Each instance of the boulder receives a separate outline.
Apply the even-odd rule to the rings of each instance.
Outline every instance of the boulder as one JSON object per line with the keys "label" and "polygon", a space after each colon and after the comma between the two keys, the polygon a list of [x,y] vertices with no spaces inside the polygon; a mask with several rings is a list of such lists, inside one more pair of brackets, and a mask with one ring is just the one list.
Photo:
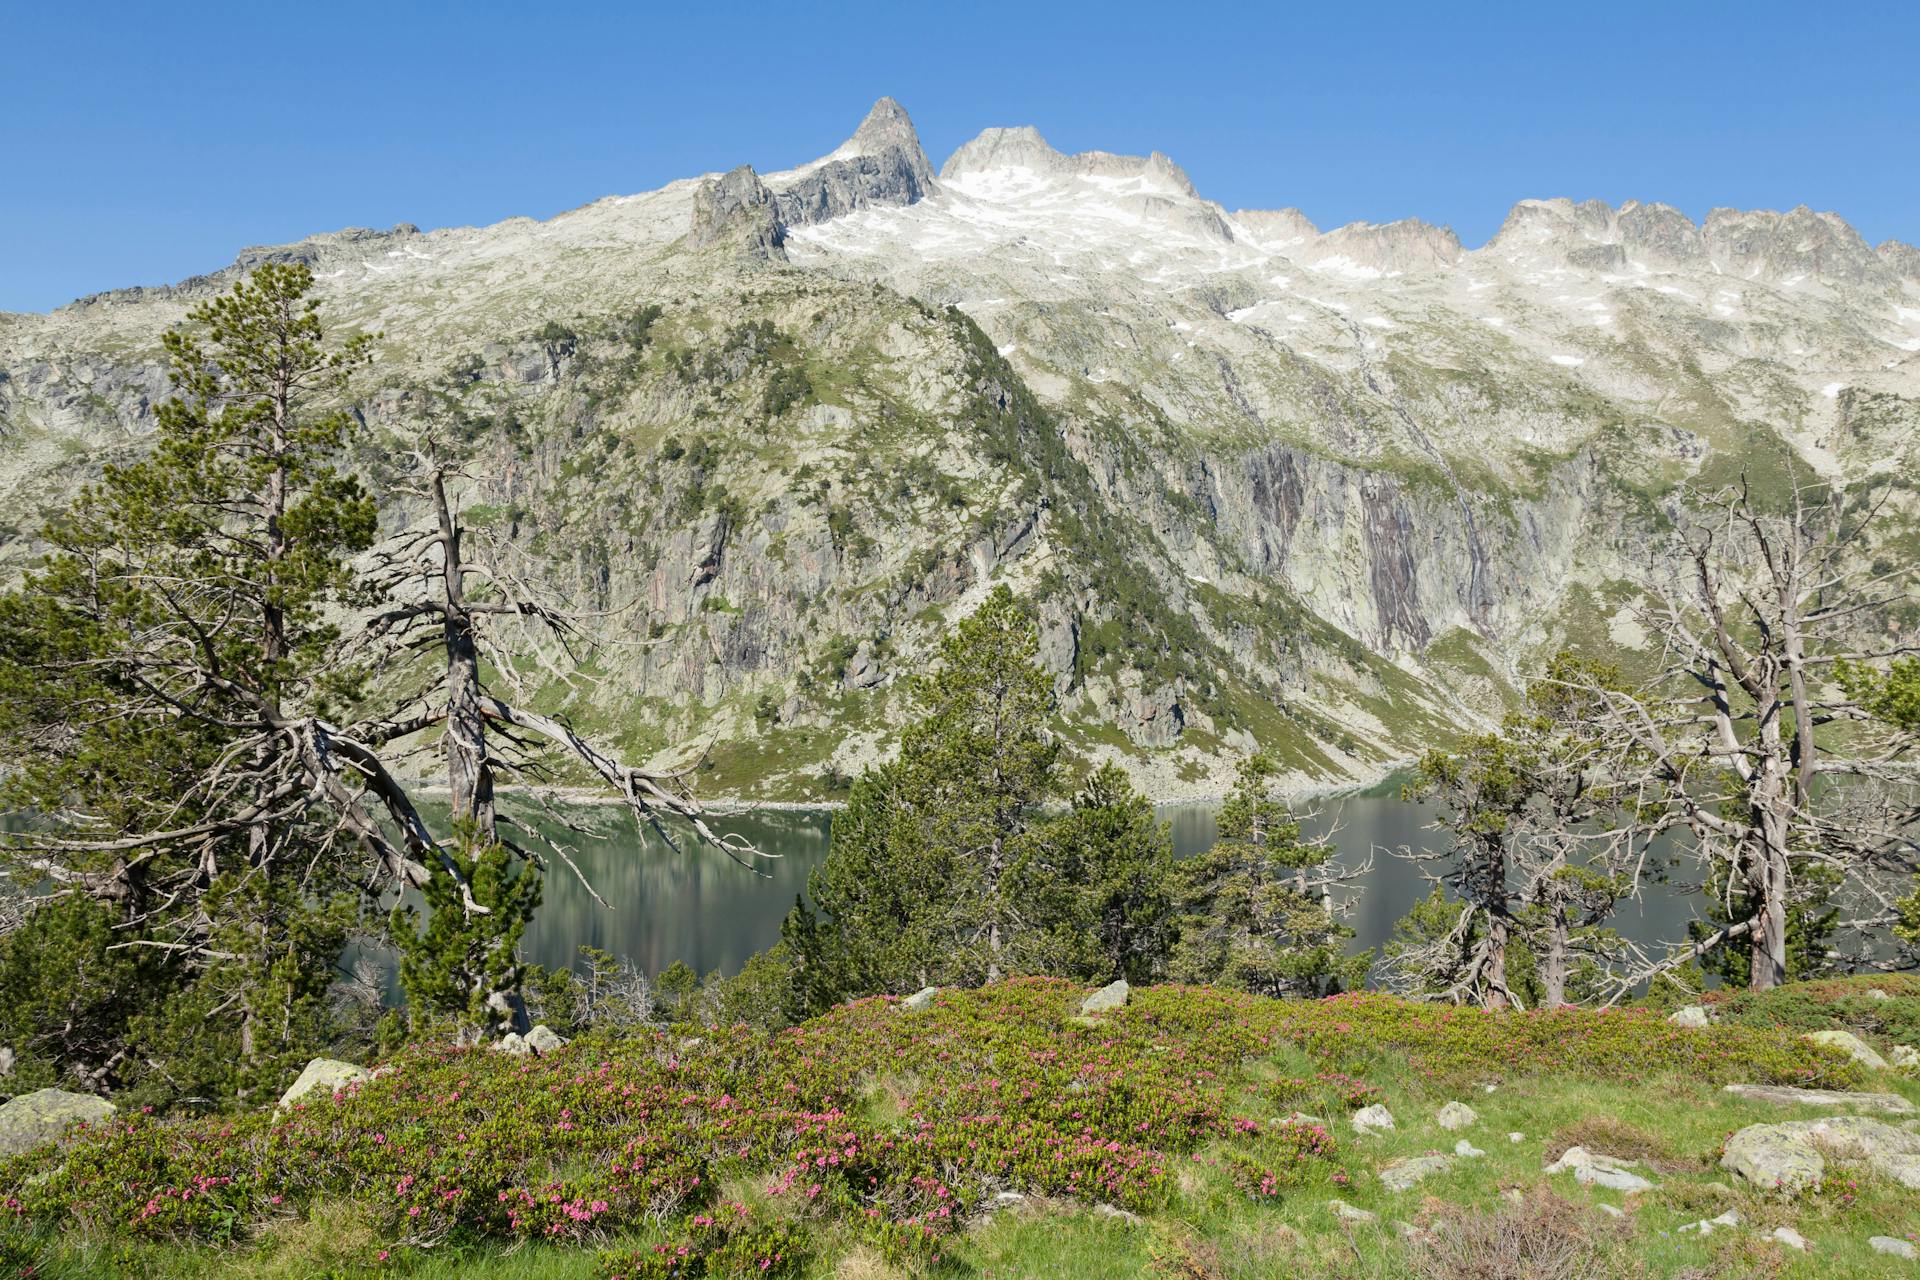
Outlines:
{"label": "boulder", "polygon": [[75,1124],[99,1125],[115,1113],[114,1105],[99,1096],[49,1088],[17,1096],[0,1108],[0,1155],[15,1155],[60,1138]]}
{"label": "boulder", "polygon": [[939,987],[929,986],[917,991],[900,1002],[899,1008],[906,1012],[919,1012],[928,1008],[939,991]]}
{"label": "boulder", "polygon": [[568,1041],[543,1024],[534,1027],[525,1035],[525,1042],[528,1048],[536,1054],[543,1055],[551,1053],[565,1047]]}
{"label": "boulder", "polygon": [[1824,1030],[1806,1033],[1804,1038],[1811,1042],[1830,1046],[1841,1049],[1855,1062],[1871,1069],[1885,1069],[1888,1063],[1882,1056],[1853,1033],[1842,1030]]}
{"label": "boulder", "polygon": [[1357,1133],[1364,1135],[1395,1129],[1395,1120],[1389,1109],[1380,1104],[1374,1104],[1361,1109],[1352,1116],[1350,1123]]}
{"label": "boulder", "polygon": [[1714,1021],[1710,1013],[1703,1005],[1689,1005],[1681,1008],[1670,1014],[1667,1020],[1677,1026],[1693,1028],[1704,1028],[1712,1026]]}
{"label": "boulder", "polygon": [[1477,1123],[1480,1117],[1469,1105],[1456,1101],[1450,1101],[1439,1110],[1436,1119],[1440,1127],[1449,1131],[1455,1131],[1469,1127]]}
{"label": "boulder", "polygon": [[1455,1154],[1462,1158],[1479,1158],[1487,1155],[1484,1150],[1474,1147],[1469,1140],[1462,1138],[1456,1142],[1454,1149]]}
{"label": "boulder", "polygon": [[1892,997],[1885,990],[1878,988],[1869,988],[1865,993],[1868,998],[1877,1001],[1889,1001]]}
{"label": "boulder", "polygon": [[1119,1009],[1127,1003],[1130,993],[1129,984],[1122,978],[1088,995],[1080,1007],[1081,1016],[1091,1016]]}
{"label": "boulder", "polygon": [[1911,1241],[1885,1236],[1873,1236],[1868,1239],[1869,1246],[1874,1252],[1912,1260],[1920,1257],[1920,1252]]}
{"label": "boulder", "polygon": [[516,1033],[510,1032],[494,1045],[494,1050],[516,1056],[525,1056],[532,1052],[524,1037]]}
{"label": "boulder", "polygon": [[1776,1242],[1790,1248],[1803,1252],[1808,1249],[1808,1243],[1802,1235],[1791,1227],[1783,1226],[1774,1229],[1770,1234],[1770,1238]]}
{"label": "boulder", "polygon": [[1359,1208],[1339,1199],[1333,1199],[1328,1202],[1328,1207],[1335,1217],[1349,1222],[1360,1223],[1374,1223],[1378,1218],[1373,1212]]}
{"label": "boulder", "polygon": [[1654,1184],[1632,1170],[1633,1161],[1620,1160],[1577,1146],[1567,1149],[1557,1161],[1545,1167],[1547,1173],[1571,1172],[1578,1183],[1631,1193],[1652,1190]]}
{"label": "boulder", "polygon": [[1868,1117],[1844,1116],[1748,1126],[1729,1138],[1720,1165],[1755,1186],[1794,1193],[1818,1185],[1825,1175],[1826,1156],[1858,1162],[1906,1187],[1920,1189],[1920,1135]]}
{"label": "boulder", "polygon": [[1428,1155],[1395,1161],[1380,1170],[1378,1176],[1383,1186],[1394,1192],[1405,1192],[1428,1177],[1448,1171],[1454,1163],[1454,1157],[1439,1155]]}
{"label": "boulder", "polygon": [[281,1096],[278,1106],[283,1109],[316,1089],[325,1088],[330,1095],[336,1095],[351,1085],[364,1083],[372,1079],[372,1073],[352,1063],[336,1060],[317,1058],[308,1063],[298,1078]]}
{"label": "boulder", "polygon": [[1779,1085],[1733,1084],[1724,1087],[1724,1092],[1751,1101],[1790,1105],[1837,1108],[1893,1114],[1909,1114],[1915,1111],[1914,1104],[1900,1095],[1889,1093],[1872,1093],[1809,1089]]}
{"label": "boulder", "polygon": [[1908,1045],[1895,1045],[1890,1054],[1890,1064],[1895,1069],[1907,1072],[1920,1072],[1920,1048]]}

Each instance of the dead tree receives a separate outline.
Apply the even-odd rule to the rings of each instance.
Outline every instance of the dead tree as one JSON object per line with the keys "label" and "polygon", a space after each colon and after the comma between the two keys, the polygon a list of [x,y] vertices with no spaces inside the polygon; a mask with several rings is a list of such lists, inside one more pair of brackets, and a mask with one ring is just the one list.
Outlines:
{"label": "dead tree", "polygon": [[1797,897],[1796,869],[1816,862],[1835,869],[1865,910],[1846,926],[1866,930],[1893,923],[1892,884],[1913,872],[1914,729],[1886,722],[1843,686],[1846,671],[1877,668],[1916,649],[1888,625],[1910,596],[1911,566],[1874,556],[1886,491],[1854,496],[1812,484],[1796,486],[1779,511],[1766,510],[1745,484],[1725,493],[1696,495],[1675,512],[1676,530],[1645,572],[1639,621],[1657,645],[1661,669],[1639,690],[1591,688],[1617,749],[1613,782],[1638,812],[1682,829],[1708,880],[1725,884],[1727,926],[1632,973],[1631,982],[1646,981],[1738,938],[1749,941],[1751,987],[1767,989],[1788,978],[1788,914]]}

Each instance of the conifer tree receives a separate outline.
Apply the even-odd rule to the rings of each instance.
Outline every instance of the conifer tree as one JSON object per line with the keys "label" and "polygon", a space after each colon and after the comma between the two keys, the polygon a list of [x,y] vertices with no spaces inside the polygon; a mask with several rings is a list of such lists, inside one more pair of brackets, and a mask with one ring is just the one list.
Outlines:
{"label": "conifer tree", "polygon": [[1351,988],[1364,979],[1372,954],[1347,955],[1343,944],[1354,933],[1338,920],[1345,903],[1336,899],[1336,889],[1365,870],[1334,866],[1332,845],[1302,839],[1300,825],[1271,787],[1279,766],[1270,754],[1259,752],[1240,762],[1232,789],[1218,816],[1218,838],[1210,849],[1178,866],[1179,939],[1169,970],[1176,981],[1230,986],[1272,996],[1322,995]]}

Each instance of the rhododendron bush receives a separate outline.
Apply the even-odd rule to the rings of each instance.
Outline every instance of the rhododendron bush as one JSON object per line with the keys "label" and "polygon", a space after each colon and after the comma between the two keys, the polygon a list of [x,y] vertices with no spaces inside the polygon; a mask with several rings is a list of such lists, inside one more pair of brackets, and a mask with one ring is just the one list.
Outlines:
{"label": "rhododendron bush", "polygon": [[[1377,994],[1295,1003],[1195,987],[1136,991],[1128,1007],[1100,1018],[1077,1017],[1081,988],[1041,978],[940,994],[929,1009],[909,1013],[888,997],[859,1001],[773,1037],[746,1030],[585,1041],[543,1058],[519,1058],[478,1049],[412,1050],[335,1099],[314,1094],[283,1111],[181,1123],[128,1115],[60,1150],[48,1148],[0,1164],[0,1182],[20,1228],[68,1225],[141,1237],[235,1239],[319,1201],[349,1200],[366,1208],[396,1245],[483,1238],[599,1243],[640,1227],[666,1232],[666,1244],[608,1257],[607,1274],[631,1277],[791,1269],[806,1255],[810,1230],[851,1230],[890,1256],[937,1254],[941,1238],[1000,1191],[1018,1190],[1141,1209],[1164,1203],[1183,1160],[1219,1163],[1247,1196],[1270,1200],[1338,1157],[1335,1138],[1320,1119],[1372,1101],[1367,1065],[1391,1054],[1437,1082],[1505,1079],[1549,1070],[1624,1081],[1669,1075],[1847,1086],[1858,1072],[1835,1051],[1760,1027],[1677,1028],[1644,1011],[1498,1013],[1414,1004]],[[1321,1066],[1314,1076],[1273,1072],[1260,1064],[1304,1051]],[[765,1193],[755,1209],[720,1194],[721,1182],[744,1177]]]}

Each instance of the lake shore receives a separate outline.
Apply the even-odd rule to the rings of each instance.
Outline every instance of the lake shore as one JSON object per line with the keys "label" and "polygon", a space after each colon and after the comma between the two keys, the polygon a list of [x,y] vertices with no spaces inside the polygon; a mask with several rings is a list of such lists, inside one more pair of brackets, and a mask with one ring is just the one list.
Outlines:
{"label": "lake shore", "polygon": [[[1283,798],[1291,804],[1300,805],[1372,793],[1401,777],[1415,763],[1409,758],[1389,762],[1376,776],[1367,779],[1279,788]],[[695,795],[702,809],[708,813],[805,812],[845,808],[846,800],[825,798],[793,800],[723,795]],[[625,800],[603,787],[577,786],[532,787],[504,785],[496,788],[497,794],[532,796],[574,807],[625,807]],[[1226,798],[1226,790],[1199,794],[1186,792],[1174,795],[1148,794],[1149,802],[1158,807],[1177,805],[1217,805]],[[416,780],[408,783],[409,791],[438,798],[448,793],[444,784]]]}

